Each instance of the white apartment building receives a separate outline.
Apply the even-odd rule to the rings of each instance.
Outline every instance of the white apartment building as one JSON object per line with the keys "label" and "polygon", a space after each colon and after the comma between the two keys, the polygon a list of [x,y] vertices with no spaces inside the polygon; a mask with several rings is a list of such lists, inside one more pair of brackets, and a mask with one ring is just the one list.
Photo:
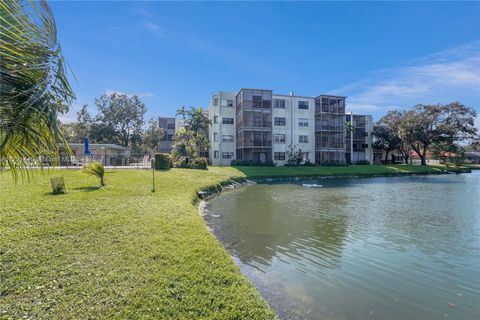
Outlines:
{"label": "white apartment building", "polygon": [[372,165],[374,161],[373,144],[373,119],[371,115],[358,115],[351,112],[346,113],[346,121],[351,123],[353,129],[346,132],[346,159],[348,163],[354,164],[368,161]]}
{"label": "white apartment building", "polygon": [[[209,156],[212,165],[230,165],[233,160],[257,162],[273,161],[278,165],[286,165],[288,158],[288,152],[293,147],[302,151],[304,161],[309,160],[318,164],[345,163],[346,159],[345,122],[345,97],[326,95],[321,95],[317,97],[297,96],[293,92],[288,95],[274,94],[271,90],[251,89],[241,89],[238,93],[232,92],[218,92],[213,94],[208,108],[212,126],[209,134],[211,145]],[[363,155],[355,154],[359,160],[363,157],[371,163],[372,156],[365,154],[371,151],[371,142],[368,149]]]}
{"label": "white apartment building", "polygon": [[[293,148],[302,152],[304,161],[320,164],[335,164],[373,162],[372,136],[373,124],[371,116],[353,115],[353,123],[359,129],[349,133],[345,133],[345,122],[347,118],[352,119],[352,114],[345,114],[345,97],[328,95],[320,95],[316,97],[298,96],[292,92],[288,95],[274,94],[271,90],[253,89],[241,89],[238,93],[220,91],[213,94],[208,107],[208,114],[212,124],[209,131],[210,148],[208,154],[211,165],[228,166],[235,160],[255,163],[262,162],[272,162],[280,166],[287,164],[288,153]],[[175,119],[175,131],[183,126],[183,120]]]}

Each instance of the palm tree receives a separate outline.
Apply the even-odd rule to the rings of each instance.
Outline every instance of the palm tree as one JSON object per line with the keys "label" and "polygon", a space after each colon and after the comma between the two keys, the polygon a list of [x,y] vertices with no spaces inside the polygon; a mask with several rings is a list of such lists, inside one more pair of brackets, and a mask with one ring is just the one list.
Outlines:
{"label": "palm tree", "polygon": [[355,128],[352,122],[353,121],[346,121],[344,125],[344,127],[346,135],[350,135],[350,163],[353,163],[353,135],[355,131]]}
{"label": "palm tree", "polygon": [[178,115],[182,116],[182,118],[184,121],[188,112],[185,107],[186,106],[183,106],[179,108],[176,112],[175,116],[180,116]]}
{"label": "palm tree", "polygon": [[68,107],[75,96],[67,78],[65,64],[57,38],[57,32],[53,15],[46,2],[5,0],[0,2],[0,90],[1,94],[0,105],[0,170],[9,167],[15,178],[17,173],[28,174],[28,167],[41,165],[41,157],[54,157],[58,159],[59,150],[58,142],[66,142],[56,115],[68,112]]}

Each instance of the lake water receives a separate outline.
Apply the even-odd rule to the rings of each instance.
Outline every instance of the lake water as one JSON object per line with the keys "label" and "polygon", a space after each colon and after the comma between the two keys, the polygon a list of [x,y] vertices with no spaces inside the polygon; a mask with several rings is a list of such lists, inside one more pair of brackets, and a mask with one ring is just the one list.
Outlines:
{"label": "lake water", "polygon": [[[471,174],[351,179],[325,179],[251,185],[220,194],[208,203],[205,210],[205,219],[217,237],[231,253],[244,274],[250,278],[270,305],[282,319],[480,319],[480,171]],[[302,183],[320,183],[324,188],[305,188]]]}

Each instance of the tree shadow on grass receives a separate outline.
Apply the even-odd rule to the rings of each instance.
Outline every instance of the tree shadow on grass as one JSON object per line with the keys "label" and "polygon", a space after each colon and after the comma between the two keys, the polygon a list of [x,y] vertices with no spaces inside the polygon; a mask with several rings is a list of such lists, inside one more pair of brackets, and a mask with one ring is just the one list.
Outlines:
{"label": "tree shadow on grass", "polygon": [[91,186],[87,187],[82,187],[72,188],[72,190],[77,190],[87,192],[92,192],[98,190],[102,188],[101,186]]}

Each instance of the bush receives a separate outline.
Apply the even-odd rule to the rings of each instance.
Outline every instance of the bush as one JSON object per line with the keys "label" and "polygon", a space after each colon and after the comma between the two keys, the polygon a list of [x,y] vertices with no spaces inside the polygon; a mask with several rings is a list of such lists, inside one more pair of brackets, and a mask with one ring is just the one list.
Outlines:
{"label": "bush", "polygon": [[309,162],[311,161],[307,159],[303,164],[303,166],[316,166],[316,164],[311,162]]}
{"label": "bush", "polygon": [[231,163],[232,166],[275,166],[276,164],[272,161],[261,162],[257,161],[252,161],[236,160],[232,160]]}
{"label": "bush", "polygon": [[168,169],[172,167],[172,158],[170,154],[166,153],[159,153],[155,154],[155,169],[158,170],[164,169]]}
{"label": "bush", "polygon": [[88,163],[84,165],[83,169],[86,173],[97,177],[100,181],[101,186],[105,186],[105,178],[104,180],[105,172],[104,165],[97,161],[94,162]]}
{"label": "bush", "polygon": [[325,166],[347,166],[346,161],[336,160],[338,161],[331,160],[333,161],[324,162],[320,165]]}
{"label": "bush", "polygon": [[57,195],[58,194],[65,194],[66,192],[66,190],[63,177],[59,177],[61,178],[50,178],[52,190],[51,194]]}
{"label": "bush", "polygon": [[180,168],[201,169],[206,170],[207,168],[207,159],[203,157],[199,157],[195,158],[192,159],[187,157],[181,156],[175,162],[173,167]]}
{"label": "bush", "polygon": [[356,161],[355,164],[358,165],[370,165],[370,162],[367,160],[358,160],[360,161]]}
{"label": "bush", "polygon": [[199,169],[206,170],[207,168],[207,159],[203,157],[199,157],[194,159],[193,160],[191,163],[191,168],[194,169]]}

